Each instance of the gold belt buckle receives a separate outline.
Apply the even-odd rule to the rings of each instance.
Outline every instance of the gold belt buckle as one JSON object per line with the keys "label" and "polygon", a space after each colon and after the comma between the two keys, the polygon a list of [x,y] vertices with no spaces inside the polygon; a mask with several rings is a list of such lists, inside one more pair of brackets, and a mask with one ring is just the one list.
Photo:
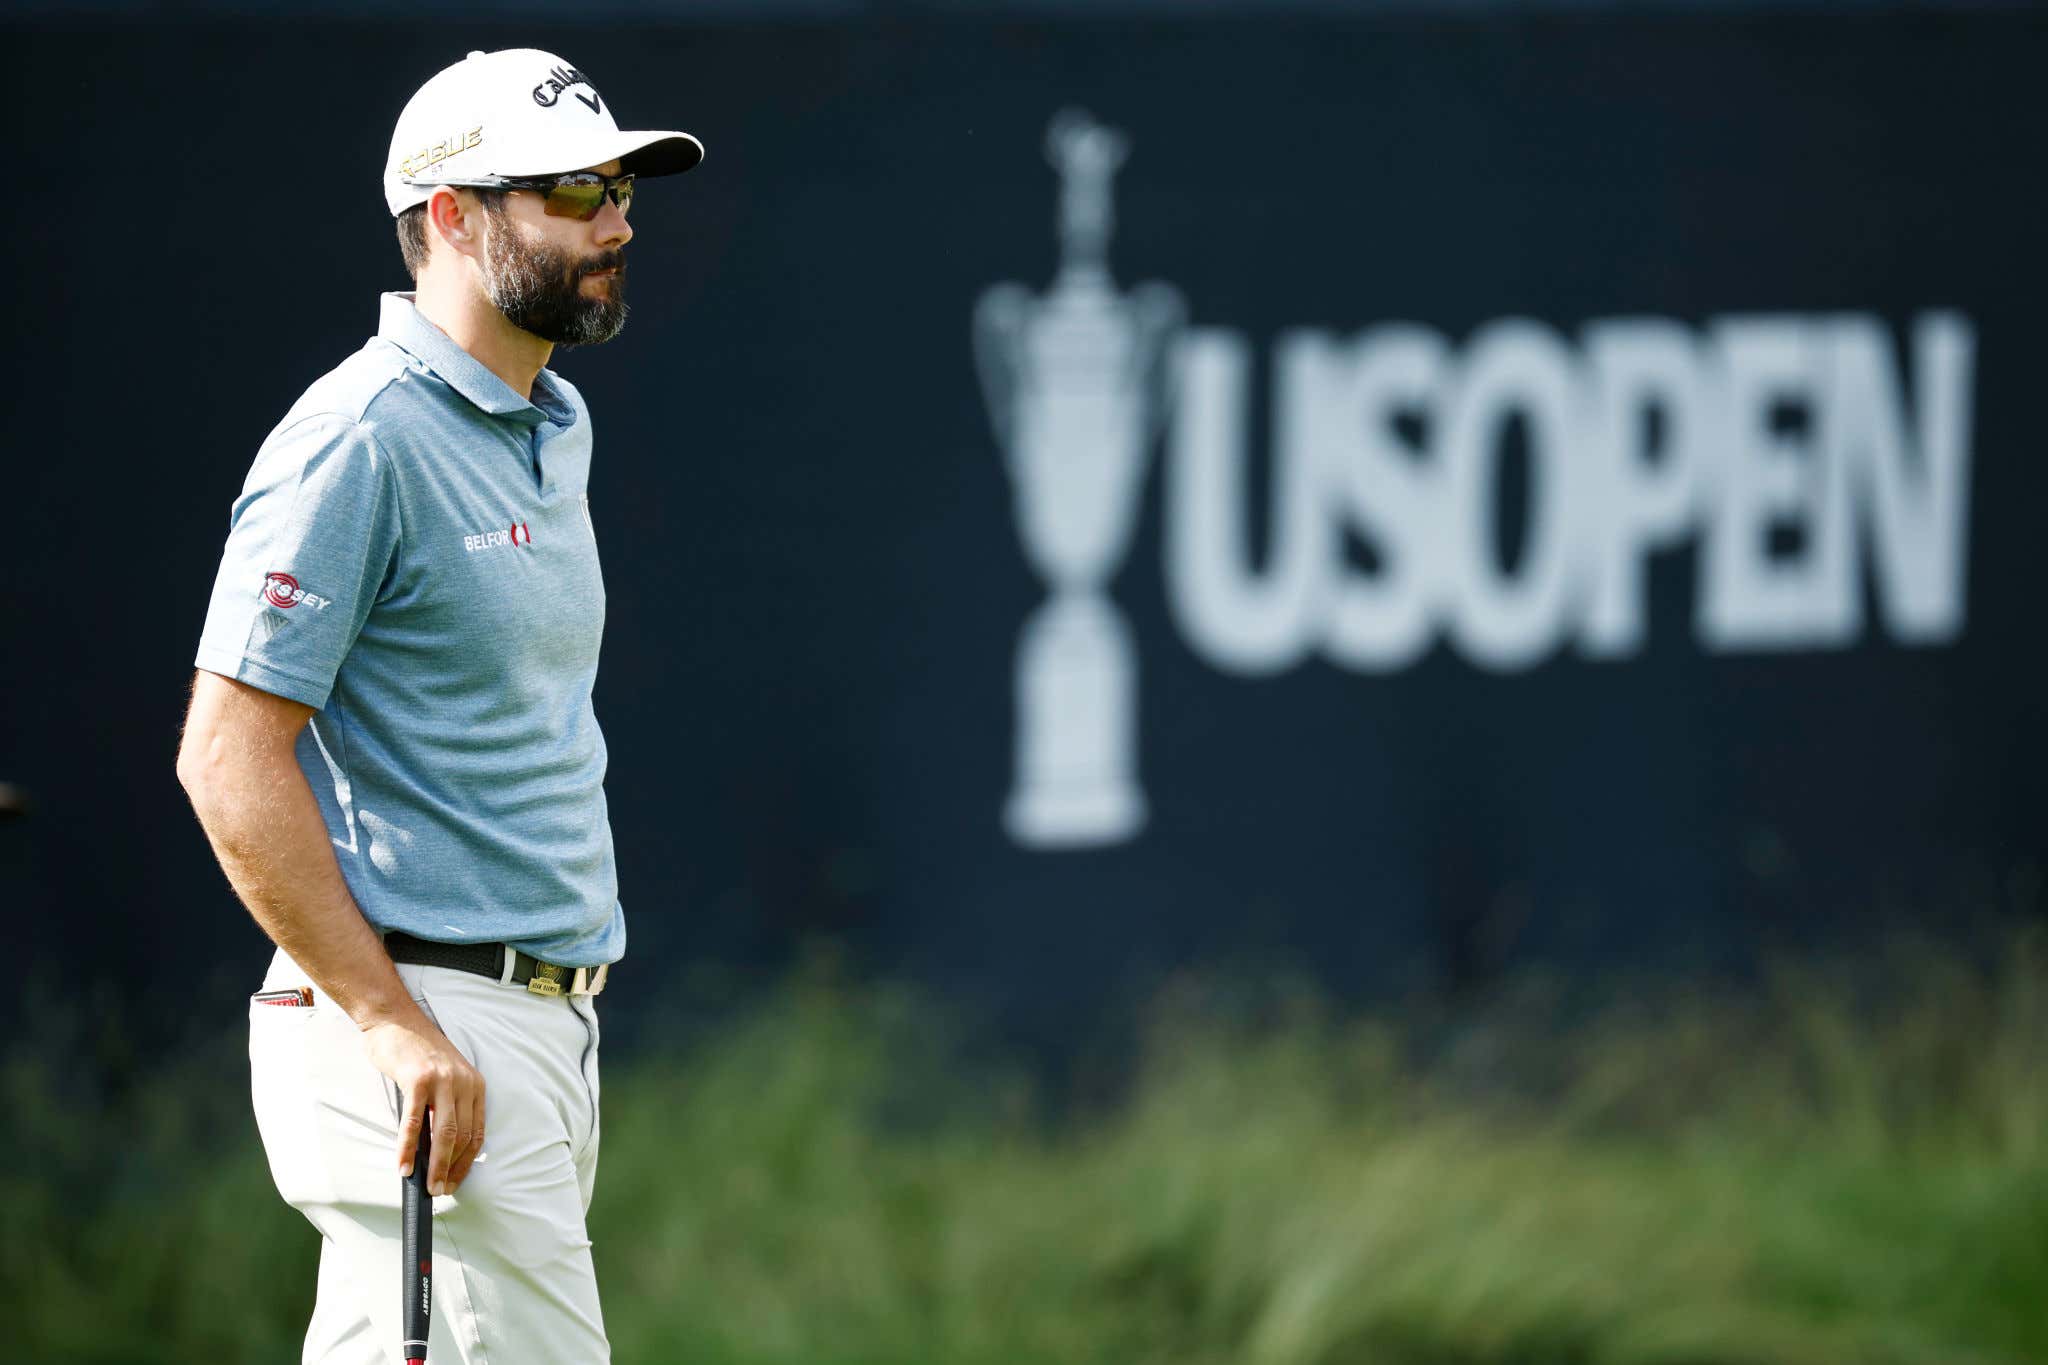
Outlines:
{"label": "gold belt buckle", "polygon": [[556,965],[536,960],[532,975],[525,988],[531,993],[543,996],[560,996],[563,992],[567,969]]}

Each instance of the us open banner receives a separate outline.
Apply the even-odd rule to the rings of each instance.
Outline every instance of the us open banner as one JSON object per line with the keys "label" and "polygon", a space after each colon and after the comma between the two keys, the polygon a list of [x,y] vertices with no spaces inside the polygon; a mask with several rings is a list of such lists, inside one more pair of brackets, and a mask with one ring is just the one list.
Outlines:
{"label": "us open banner", "polygon": [[[2040,913],[2048,794],[2041,635],[2043,184],[2045,29],[2027,17],[1039,24],[919,21],[884,43],[853,27],[502,30],[23,34],[20,103],[36,137],[132,149],[151,187],[146,259],[111,214],[16,218],[17,259],[92,263],[25,278],[19,390],[71,421],[42,422],[8,549],[12,649],[5,755],[38,814],[8,827],[9,887],[31,955],[147,982],[261,956],[182,812],[169,764],[183,684],[228,509],[252,451],[294,396],[374,327],[376,293],[405,283],[375,177],[391,117],[417,80],[468,48],[533,43],[564,54],[620,119],[700,132],[705,165],[635,201],[624,334],[555,361],[591,402],[597,439],[589,505],[610,597],[598,697],[633,965],[653,977],[708,960],[772,965],[815,936],[987,1005],[1015,1034],[1059,1043],[1182,966],[1299,967],[1357,996],[1480,983],[1521,967],[1725,970],[1772,946]],[[289,233],[228,231],[215,167],[244,167],[257,122],[318,168],[247,193],[292,195]],[[134,145],[131,131],[176,105],[184,143]],[[62,78],[89,62],[103,99],[80,107]],[[191,71],[235,71],[196,100]]]}
{"label": "us open banner", "polygon": [[[1886,325],[1870,312],[1714,318],[1698,329],[1658,316],[1594,320],[1577,344],[1535,319],[1486,322],[1464,347],[1424,324],[1386,324],[1347,336],[1305,327],[1284,332],[1273,348],[1271,533],[1263,567],[1248,552],[1247,413],[1253,342],[1231,328],[1187,328],[1183,297],[1162,284],[1120,296],[1106,272],[1110,175],[1125,153],[1121,137],[1071,110],[1053,122],[1047,148],[1063,177],[1062,258],[1053,288],[1041,299],[1006,285],[984,294],[976,319],[983,373],[1016,486],[1022,539],[1056,596],[1027,626],[1017,674],[1020,787],[1009,822],[1018,842],[1041,847],[1118,841],[1136,834],[1144,805],[1130,777],[1133,722],[1129,631],[1099,593],[1129,540],[1143,460],[1166,425],[1164,573],[1173,619],[1184,641],[1213,668],[1250,677],[1282,672],[1313,656],[1366,675],[1406,669],[1440,640],[1481,670],[1521,673],[1570,646],[1586,658],[1627,659],[1645,646],[1649,554],[1676,543],[1695,551],[1693,633],[1705,650],[1790,652],[1849,648],[1866,635],[1864,580],[1869,575],[1884,636],[1906,645],[1950,643],[1962,632],[1974,327],[1961,313],[1928,311],[1914,321],[1911,350],[1918,382],[1910,411]],[[1354,570],[1340,551],[1347,532],[1366,538],[1376,563]],[[1501,466],[1515,457],[1525,470],[1519,505],[1510,506]]]}

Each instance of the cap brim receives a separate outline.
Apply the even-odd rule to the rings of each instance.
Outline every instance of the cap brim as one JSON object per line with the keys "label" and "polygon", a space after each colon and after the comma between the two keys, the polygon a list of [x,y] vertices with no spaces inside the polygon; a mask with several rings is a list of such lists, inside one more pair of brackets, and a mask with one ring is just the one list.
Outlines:
{"label": "cap brim", "polygon": [[624,171],[642,178],[680,174],[691,170],[703,160],[704,150],[700,142],[690,134],[678,132],[661,132],[650,134],[634,134],[630,136],[650,138],[648,142],[632,151],[621,155]]}
{"label": "cap brim", "polygon": [[619,159],[624,172],[642,178],[681,174],[700,164],[705,152],[700,142],[690,134],[672,131],[620,131],[546,150],[536,149],[535,155],[514,166],[499,167],[497,174],[515,176],[553,175],[579,170]]}

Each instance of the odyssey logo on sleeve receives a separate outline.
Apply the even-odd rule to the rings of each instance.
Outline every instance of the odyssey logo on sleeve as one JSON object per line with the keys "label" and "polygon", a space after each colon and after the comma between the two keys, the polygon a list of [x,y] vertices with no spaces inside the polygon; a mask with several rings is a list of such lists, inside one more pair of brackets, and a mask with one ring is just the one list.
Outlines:
{"label": "odyssey logo on sleeve", "polygon": [[506,531],[492,531],[463,537],[465,551],[469,553],[506,546],[532,545],[532,537],[527,522],[514,522]]}
{"label": "odyssey logo on sleeve", "polygon": [[299,580],[286,573],[266,573],[262,578],[262,601],[287,612],[302,602],[317,612],[324,612],[334,605],[334,598],[325,598],[299,587]]}
{"label": "odyssey logo on sleeve", "polygon": [[317,612],[332,604],[332,600],[312,593],[301,587],[293,575],[282,572],[269,572],[265,577],[261,596],[268,605],[281,609],[291,609],[303,603],[314,607]]}

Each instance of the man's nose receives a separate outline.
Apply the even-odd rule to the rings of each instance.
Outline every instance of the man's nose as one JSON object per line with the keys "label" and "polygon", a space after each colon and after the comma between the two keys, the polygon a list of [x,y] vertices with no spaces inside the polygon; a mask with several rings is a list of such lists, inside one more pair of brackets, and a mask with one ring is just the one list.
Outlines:
{"label": "man's nose", "polygon": [[631,240],[633,232],[623,210],[607,195],[594,222],[598,243],[602,247],[609,249],[621,247]]}

